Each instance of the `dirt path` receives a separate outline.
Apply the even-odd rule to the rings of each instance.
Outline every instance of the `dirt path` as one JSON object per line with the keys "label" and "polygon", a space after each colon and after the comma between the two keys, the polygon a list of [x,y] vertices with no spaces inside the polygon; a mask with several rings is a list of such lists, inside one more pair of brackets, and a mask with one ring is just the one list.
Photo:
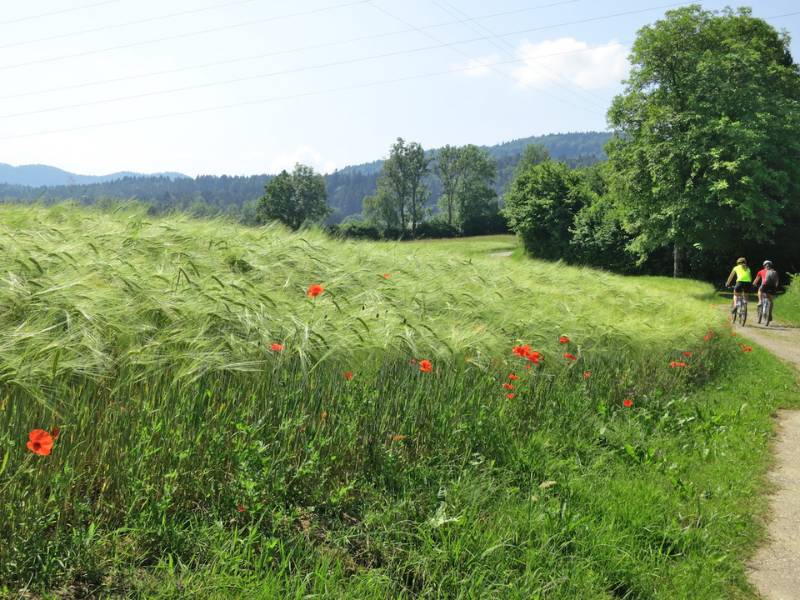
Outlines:
{"label": "dirt path", "polygon": [[[770,499],[770,522],[768,528],[768,542],[757,553],[750,565],[750,580],[765,600],[795,600],[800,598],[800,411],[778,411],[778,435],[775,447],[775,464],[768,477],[777,490]],[[800,372],[800,329],[779,326],[767,328],[756,325],[749,325],[744,328],[737,328],[740,334],[770,350],[778,357],[793,364]]]}

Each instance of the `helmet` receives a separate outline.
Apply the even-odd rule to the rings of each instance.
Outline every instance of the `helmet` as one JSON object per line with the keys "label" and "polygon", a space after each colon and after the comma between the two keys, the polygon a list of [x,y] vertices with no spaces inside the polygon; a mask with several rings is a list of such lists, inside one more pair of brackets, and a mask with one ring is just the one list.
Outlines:
{"label": "helmet", "polygon": [[742,257],[741,257],[737,260],[737,264],[746,264],[746,258]]}
{"label": "helmet", "polygon": [[765,267],[774,265],[773,264],[771,260],[765,260],[763,263],[764,268]]}

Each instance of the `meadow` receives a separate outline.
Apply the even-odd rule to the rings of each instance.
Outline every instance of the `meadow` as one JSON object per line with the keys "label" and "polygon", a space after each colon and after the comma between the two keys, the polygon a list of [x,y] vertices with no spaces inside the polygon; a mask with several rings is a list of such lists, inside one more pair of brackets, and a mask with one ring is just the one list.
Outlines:
{"label": "meadow", "polygon": [[788,322],[796,325],[800,325],[800,276],[794,274],[790,284],[786,289],[785,293],[776,298],[775,307],[775,313],[780,321]]}
{"label": "meadow", "polygon": [[[278,227],[246,228],[221,220],[149,216],[133,206],[106,213],[67,205],[49,208],[1,206],[0,215],[0,590],[3,595],[156,597],[551,598],[750,598],[743,565],[759,537],[772,409],[791,403],[798,387],[789,369],[732,336],[707,284],[656,277],[619,277],[605,272],[495,254],[515,250],[513,237],[406,243],[340,242],[313,231],[290,233]],[[50,453],[25,448],[34,429],[56,434]],[[776,389],[753,391],[752,373],[766,368],[775,373]]]}

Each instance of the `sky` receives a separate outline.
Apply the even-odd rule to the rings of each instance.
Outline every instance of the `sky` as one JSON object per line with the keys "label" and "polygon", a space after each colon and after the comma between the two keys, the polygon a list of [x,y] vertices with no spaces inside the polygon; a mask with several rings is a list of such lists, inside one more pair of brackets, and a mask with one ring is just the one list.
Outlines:
{"label": "sky", "polygon": [[[628,72],[628,52],[638,30],[682,3],[653,0],[164,0],[33,0],[4,3],[0,19],[0,163],[47,164],[80,174],[99,175],[124,170],[143,172],[179,171],[188,175],[273,173],[302,161],[323,172],[384,157],[398,135],[429,148],[470,143],[489,145],[518,138],[549,133],[606,129],[606,110]],[[753,13],[792,34],[800,34],[800,6],[796,0],[753,0]],[[707,1],[703,8],[716,10],[735,3]],[[800,59],[800,41],[792,40],[792,55]]]}

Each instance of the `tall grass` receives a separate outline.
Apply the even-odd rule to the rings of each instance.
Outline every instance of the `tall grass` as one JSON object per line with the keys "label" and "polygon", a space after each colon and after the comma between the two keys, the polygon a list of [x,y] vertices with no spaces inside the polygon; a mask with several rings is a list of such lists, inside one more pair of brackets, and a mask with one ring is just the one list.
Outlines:
{"label": "tall grass", "polygon": [[[707,285],[657,278],[623,278],[595,271],[532,261],[500,261],[446,244],[335,243],[316,233],[291,234],[275,227],[251,231],[220,220],[150,219],[134,209],[108,214],[71,208],[2,207],[0,311],[0,584],[7,593],[115,594],[280,597],[299,595],[370,597],[668,597],[658,578],[675,577],[674,586],[687,586],[689,570],[709,560],[710,589],[719,590],[737,564],[720,539],[739,515],[726,504],[692,508],[705,493],[694,469],[727,446],[742,417],[722,401],[716,409],[684,394],[726,372],[725,364],[741,355],[725,331],[703,339],[721,320]],[[40,458],[24,449],[28,430],[53,426],[62,430],[52,455]],[[543,365],[533,365],[510,352],[521,341],[544,353]],[[310,283],[322,283],[327,291],[314,300],[304,294]],[[422,373],[415,360],[431,359],[434,371]],[[616,492],[631,505],[614,507]],[[688,367],[669,368],[671,360],[687,361]]]}
{"label": "tall grass", "polygon": [[777,298],[775,308],[775,315],[778,320],[788,322],[796,325],[800,325],[800,275],[794,274],[790,284],[787,288],[785,293]]}

